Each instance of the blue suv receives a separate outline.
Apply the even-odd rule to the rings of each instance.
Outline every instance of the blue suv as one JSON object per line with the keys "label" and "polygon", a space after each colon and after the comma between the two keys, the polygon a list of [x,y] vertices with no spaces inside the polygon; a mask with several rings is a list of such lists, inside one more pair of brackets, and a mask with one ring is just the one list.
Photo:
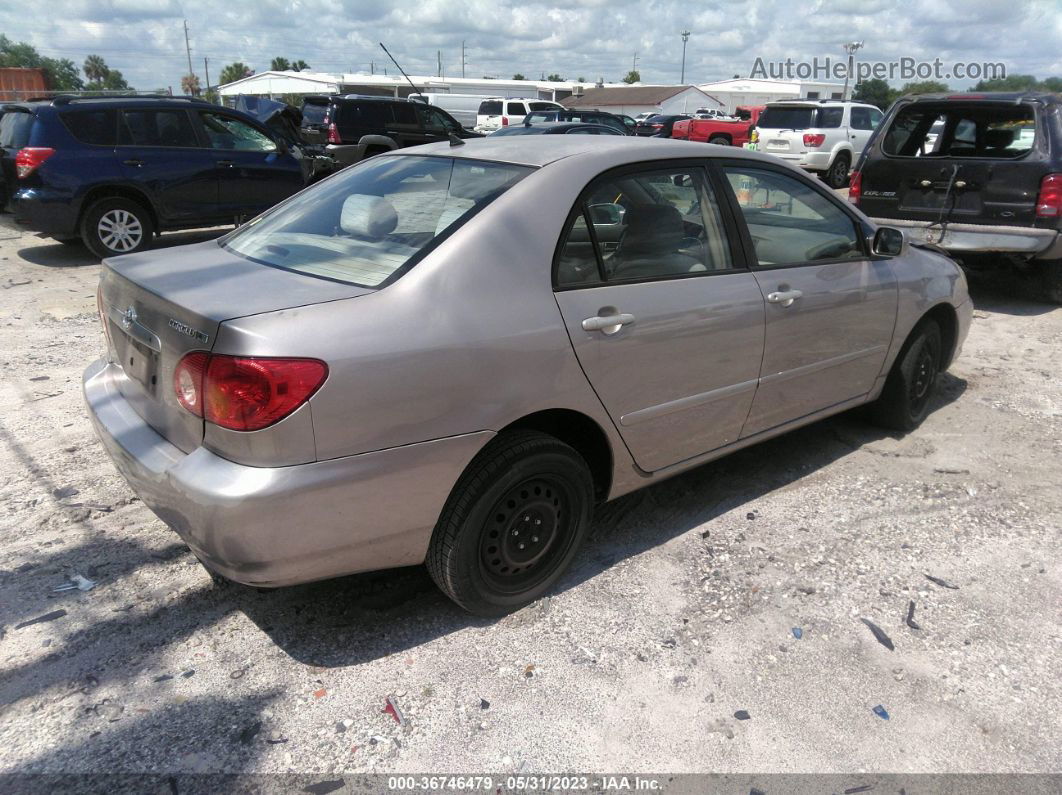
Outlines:
{"label": "blue suv", "polygon": [[47,100],[4,104],[0,121],[0,163],[18,224],[65,243],[83,242],[100,258],[143,250],[162,231],[231,224],[256,215],[303,188],[307,181],[302,164],[286,143],[248,115],[189,97],[123,97],[89,98],[59,97]]}

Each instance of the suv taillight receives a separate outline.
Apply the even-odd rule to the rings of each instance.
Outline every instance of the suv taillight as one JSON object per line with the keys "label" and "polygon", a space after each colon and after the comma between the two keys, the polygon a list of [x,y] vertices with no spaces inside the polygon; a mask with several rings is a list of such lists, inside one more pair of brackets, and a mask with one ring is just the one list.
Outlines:
{"label": "suv taillight", "polygon": [[504,126],[508,126],[509,122],[509,120],[507,116],[502,116],[501,121],[501,125]]}
{"label": "suv taillight", "polygon": [[822,145],[825,140],[825,134],[815,134],[805,133],[803,136],[803,143],[805,147],[812,148],[816,148]]}
{"label": "suv taillight", "polygon": [[1062,174],[1055,173],[1044,176],[1041,182],[1039,194],[1036,205],[1036,218],[1059,218],[1062,214]]}
{"label": "suv taillight", "polygon": [[240,357],[194,351],[185,355],[174,370],[173,383],[178,402],[191,413],[223,428],[239,431],[255,431],[271,426],[289,415],[306,402],[327,378],[328,366],[317,359]]}
{"label": "suv taillight", "polygon": [[342,140],[340,136],[335,122],[330,122],[327,127],[327,142],[333,144],[341,144]]}
{"label": "suv taillight", "polygon": [[19,150],[16,155],[15,160],[17,177],[21,179],[29,176],[42,164],[56,152],[53,148],[41,147],[26,147]]}
{"label": "suv taillight", "polygon": [[849,190],[848,197],[849,201],[855,205],[859,204],[861,196],[861,172],[855,169],[851,174],[849,184]]}

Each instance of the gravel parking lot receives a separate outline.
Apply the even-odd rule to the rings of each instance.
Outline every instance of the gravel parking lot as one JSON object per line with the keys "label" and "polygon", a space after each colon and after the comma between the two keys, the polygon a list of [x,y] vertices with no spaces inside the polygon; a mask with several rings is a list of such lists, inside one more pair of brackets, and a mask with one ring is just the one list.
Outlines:
{"label": "gravel parking lot", "polygon": [[[99,446],[82,408],[79,374],[103,346],[94,303],[98,266],[84,250],[19,234],[7,215],[0,218],[0,325],[3,329],[0,515],[0,772],[349,772],[744,771],[993,772],[1062,770],[1057,728],[1062,702],[1062,580],[1058,553],[1062,515],[1062,309],[982,290],[966,349],[943,381],[936,408],[918,432],[893,438],[848,415],[825,421],[617,501],[599,512],[588,543],[554,595],[500,621],[469,618],[437,592],[422,569],[387,572],[274,591],[215,585],[183,544],[137,500]],[[92,590],[55,591],[75,574],[97,582]],[[202,239],[201,233],[165,237],[169,244]],[[864,619],[879,628],[892,648],[879,641]],[[390,697],[403,722],[384,710]]]}

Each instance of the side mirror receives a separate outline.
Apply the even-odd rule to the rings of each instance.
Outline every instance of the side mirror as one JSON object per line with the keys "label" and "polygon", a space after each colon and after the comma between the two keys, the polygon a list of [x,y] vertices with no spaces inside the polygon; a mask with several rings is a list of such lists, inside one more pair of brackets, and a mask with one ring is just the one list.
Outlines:
{"label": "side mirror", "polygon": [[624,212],[624,208],[616,204],[604,203],[589,206],[591,222],[595,225],[616,225],[622,222]]}
{"label": "side mirror", "polygon": [[874,235],[871,246],[873,254],[880,256],[891,257],[902,255],[906,250],[908,243],[906,236],[902,230],[892,227],[882,226],[877,229]]}

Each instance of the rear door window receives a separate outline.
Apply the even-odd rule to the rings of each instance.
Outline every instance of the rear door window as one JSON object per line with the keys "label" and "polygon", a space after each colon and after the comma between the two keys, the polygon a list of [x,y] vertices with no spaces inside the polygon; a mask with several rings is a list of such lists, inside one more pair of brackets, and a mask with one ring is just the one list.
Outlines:
{"label": "rear door window", "polygon": [[112,146],[117,145],[117,111],[112,109],[86,110],[62,113],[60,117],[67,128],[78,141],[91,145]]}
{"label": "rear door window", "polygon": [[13,149],[20,149],[28,145],[31,131],[36,116],[32,113],[17,111],[6,111],[0,118],[0,146]]}
{"label": "rear door window", "polygon": [[507,105],[507,115],[514,116],[522,116],[527,114],[527,107],[521,102],[509,102]]}
{"label": "rear door window", "polygon": [[912,103],[899,111],[890,123],[882,141],[882,152],[893,157],[946,157],[1010,159],[1023,157],[1032,149],[1036,132],[1036,114],[1031,106],[996,103],[977,105],[945,105],[926,103]]}
{"label": "rear door window", "polygon": [[528,105],[532,111],[555,111],[559,108],[554,104],[549,102],[529,102]]}
{"label": "rear door window", "polygon": [[416,126],[418,122],[416,113],[416,109],[412,103],[406,102],[404,103],[400,102],[391,104],[394,122],[403,125],[411,125]]}
{"label": "rear door window", "polygon": [[840,128],[843,118],[843,108],[821,108],[818,113],[818,120],[816,124],[816,128],[827,129]]}
{"label": "rear door window", "polygon": [[163,147],[199,147],[199,142],[185,110],[143,110],[135,109],[122,111],[119,133],[119,145]]}
{"label": "rear door window", "polygon": [[353,127],[381,129],[393,121],[393,116],[388,103],[383,102],[365,101],[367,102],[345,103],[339,106],[338,125],[345,127]]}

